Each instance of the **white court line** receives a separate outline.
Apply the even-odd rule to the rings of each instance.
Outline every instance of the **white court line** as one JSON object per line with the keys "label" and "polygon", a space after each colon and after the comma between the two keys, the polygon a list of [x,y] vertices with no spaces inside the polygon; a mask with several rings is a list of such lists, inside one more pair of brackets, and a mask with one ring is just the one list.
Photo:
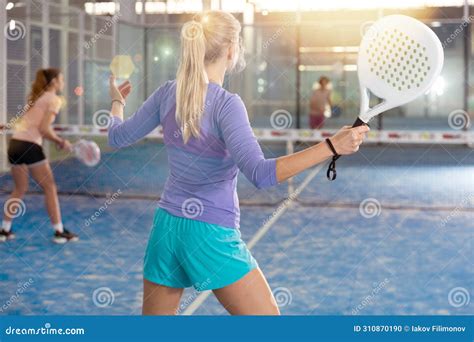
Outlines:
{"label": "white court line", "polygon": [[[306,187],[311,181],[321,170],[327,163],[322,163],[310,171],[309,175],[305,178],[301,185],[292,193],[289,196],[277,209],[271,217],[271,218],[264,223],[250,241],[247,245],[249,249],[252,249],[257,243],[268,231],[286,211],[291,205],[299,195]],[[205,301],[209,296],[213,292],[209,290],[201,293],[186,309],[183,313],[183,315],[192,315]]]}

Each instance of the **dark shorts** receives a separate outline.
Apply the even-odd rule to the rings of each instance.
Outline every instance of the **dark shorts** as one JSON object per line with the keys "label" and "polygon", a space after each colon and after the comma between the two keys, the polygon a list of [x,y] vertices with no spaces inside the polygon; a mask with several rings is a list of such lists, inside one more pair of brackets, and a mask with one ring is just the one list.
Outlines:
{"label": "dark shorts", "polygon": [[29,166],[42,162],[46,161],[46,157],[41,146],[32,142],[23,141],[14,139],[11,139],[9,143],[8,152],[8,157],[10,164],[15,165],[20,165],[25,164]]}
{"label": "dark shorts", "polygon": [[310,128],[313,129],[319,129],[323,128],[325,120],[325,118],[324,114],[320,114],[314,115],[314,114],[309,116],[310,121],[309,119]]}

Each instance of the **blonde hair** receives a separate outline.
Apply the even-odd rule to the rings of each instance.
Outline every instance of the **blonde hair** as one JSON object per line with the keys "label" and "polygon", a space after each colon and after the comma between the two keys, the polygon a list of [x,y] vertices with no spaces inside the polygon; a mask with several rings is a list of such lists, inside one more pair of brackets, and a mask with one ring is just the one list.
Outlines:
{"label": "blonde hair", "polygon": [[187,143],[191,136],[199,138],[201,120],[204,110],[204,105],[208,81],[209,81],[205,70],[205,65],[212,63],[222,56],[228,47],[232,45],[236,49],[232,69],[240,69],[244,68],[243,51],[240,44],[239,36],[241,29],[241,25],[231,14],[220,11],[208,11],[198,16],[183,25],[181,32],[181,56],[176,78],[176,119],[181,128],[184,142]]}

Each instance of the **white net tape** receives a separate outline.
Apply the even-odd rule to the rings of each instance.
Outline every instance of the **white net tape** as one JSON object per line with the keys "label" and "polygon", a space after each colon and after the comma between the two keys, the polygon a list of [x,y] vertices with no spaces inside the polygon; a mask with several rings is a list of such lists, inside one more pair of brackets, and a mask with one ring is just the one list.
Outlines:
{"label": "white net tape", "polygon": [[[468,131],[458,131],[454,130],[448,131],[410,130],[371,130],[368,135],[366,143],[389,143],[412,144],[428,144],[432,143],[451,144],[466,144],[470,145],[474,144],[474,132]],[[337,130],[284,129],[263,129],[255,128],[254,133],[258,140],[265,141],[288,141],[313,142],[320,141],[332,136]],[[61,135],[68,136],[66,135],[94,136],[107,135],[107,129],[93,126],[56,125],[55,130]],[[159,127],[146,137],[163,139],[162,130]]]}

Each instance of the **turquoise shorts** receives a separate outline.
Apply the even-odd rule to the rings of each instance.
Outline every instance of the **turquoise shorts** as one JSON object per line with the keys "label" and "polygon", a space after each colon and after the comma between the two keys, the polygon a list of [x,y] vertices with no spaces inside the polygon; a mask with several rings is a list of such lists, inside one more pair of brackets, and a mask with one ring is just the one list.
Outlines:
{"label": "turquoise shorts", "polygon": [[218,289],[231,284],[240,279],[253,269],[258,267],[257,263],[241,238],[240,230],[207,223],[195,220],[171,215],[165,209],[157,208],[144,260],[144,278],[151,282],[175,288],[184,288],[193,286],[198,291]]}

